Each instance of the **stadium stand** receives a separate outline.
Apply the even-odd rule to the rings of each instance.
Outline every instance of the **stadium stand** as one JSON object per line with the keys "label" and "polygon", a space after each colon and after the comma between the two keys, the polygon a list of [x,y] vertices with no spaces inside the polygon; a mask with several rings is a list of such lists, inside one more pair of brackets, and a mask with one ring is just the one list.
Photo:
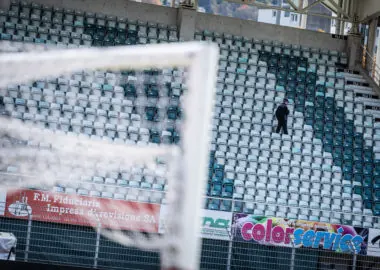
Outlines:
{"label": "stadium stand", "polygon": [[[367,86],[354,86],[354,82],[365,82],[360,75],[345,73],[336,66],[347,64],[346,55],[333,51],[326,51],[268,42],[246,40],[240,37],[205,32],[196,34],[196,40],[214,40],[220,44],[221,52],[215,113],[215,119],[213,142],[215,160],[214,169],[215,178],[211,187],[211,195],[221,196],[221,184],[227,185],[233,182],[234,186],[233,198],[266,203],[295,206],[295,212],[287,213],[282,206],[254,210],[254,204],[247,202],[233,210],[261,215],[285,217],[336,223],[342,221],[356,225],[372,226],[371,222],[359,219],[351,220],[351,213],[378,215],[378,175],[379,169],[376,165],[376,126],[373,112],[367,109],[369,105],[377,102],[377,95]],[[273,132],[275,106],[285,97],[292,101],[292,112],[289,118],[290,134],[281,136]],[[335,210],[337,215],[330,220],[321,210]],[[218,208],[218,201],[212,200],[208,206],[213,209]],[[223,174],[218,172],[223,169],[228,180],[222,183]],[[372,98],[362,98],[364,93]]]}
{"label": "stadium stand", "polygon": [[[237,205],[234,211],[252,213],[259,215],[286,217],[296,219],[350,224],[368,227],[375,225],[357,215],[352,218],[351,213],[369,215],[379,215],[379,170],[377,148],[377,129],[376,118],[379,113],[371,109],[379,97],[366,84],[361,75],[346,73],[339,66],[347,65],[347,56],[343,53],[247,39],[206,32],[196,33],[195,38],[199,40],[212,40],[219,43],[221,50],[216,103],[213,131],[213,144],[215,161],[213,182],[210,196],[221,195],[221,185],[234,184],[233,198],[244,199],[245,203]],[[290,134],[281,136],[273,132],[275,108],[285,97],[292,101],[291,114],[289,118]],[[267,207],[259,209],[247,201],[264,202],[268,203]],[[212,209],[219,208],[217,200],[212,200],[208,206]],[[289,214],[282,205],[295,206]],[[335,213],[333,217],[324,212],[332,209]],[[222,167],[228,180],[223,179]],[[355,82],[365,84],[358,87]],[[280,204],[277,208],[269,204]]]}
{"label": "stadium stand", "polygon": [[[360,73],[346,71],[348,60],[345,52],[311,47],[215,32],[200,29],[194,33],[194,40],[219,43],[220,55],[212,132],[208,182],[204,209],[321,222],[368,228],[380,228],[380,220],[372,217],[380,215],[380,127],[379,98]],[[177,144],[181,138],[176,128],[182,121],[181,96],[186,89],[184,79],[185,71],[180,68],[139,72],[82,71],[57,78],[48,78],[29,84],[7,86],[7,95],[0,97],[0,113],[61,133],[116,143],[137,144]],[[27,2],[12,1],[8,10],[0,10],[0,39],[12,41],[56,46],[62,48],[94,47],[174,42],[181,41],[177,26],[118,17]],[[3,218],[0,228],[8,230],[19,227],[19,248],[23,256],[25,247],[30,244],[29,261],[66,263],[93,267],[94,246],[98,248],[97,266],[105,269],[120,268],[152,269],[160,261],[157,253],[124,247],[101,236],[90,228],[33,221],[34,228],[30,243],[26,243],[28,226],[24,221]],[[165,193],[168,189],[165,164],[159,164],[156,171],[140,166],[126,171],[118,167],[110,171],[100,167],[92,174],[82,176],[70,185],[56,185],[54,192],[121,200],[166,204]],[[237,243],[229,250],[229,241],[203,239],[202,268],[223,269],[231,252],[233,269],[266,269],[273,259],[268,254],[274,250],[271,246],[258,247],[255,243]],[[276,123],[274,111],[285,97],[290,100],[288,124],[289,135],[281,135],[274,132]],[[273,269],[291,269],[286,257],[292,256],[290,249],[282,247],[276,256],[277,264]],[[302,251],[297,256],[296,269],[316,267],[318,254],[304,261]],[[6,164],[1,170],[11,173],[17,172],[17,164]],[[61,250],[48,252],[42,249],[60,241]],[[29,141],[29,146],[45,148],[50,146]],[[161,106],[161,98],[169,98],[169,106]],[[140,97],[150,101],[141,110]],[[143,122],[153,123],[153,128],[142,127]],[[42,234],[49,235],[48,239],[41,239]],[[78,246],[71,250],[70,243]],[[221,260],[214,255],[221,254]]]}

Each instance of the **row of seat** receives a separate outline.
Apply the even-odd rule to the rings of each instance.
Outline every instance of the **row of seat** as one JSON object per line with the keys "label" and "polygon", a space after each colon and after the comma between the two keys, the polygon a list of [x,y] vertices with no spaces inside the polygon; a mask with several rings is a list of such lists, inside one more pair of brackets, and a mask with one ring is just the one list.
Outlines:
{"label": "row of seat", "polygon": [[45,27],[37,27],[28,25],[20,24],[14,24],[7,22],[5,22],[3,27],[0,27],[0,32],[5,35],[2,35],[3,39],[7,39],[6,34],[7,35],[12,37],[8,39],[14,39],[14,36],[24,37],[28,37],[30,39],[34,39],[34,43],[43,43],[49,41],[55,42],[70,43],[74,44],[79,45],[91,46],[92,42],[91,36],[84,33],[84,29],[83,31],[64,28],[59,29],[55,28],[54,29]]}
{"label": "row of seat", "polygon": [[250,38],[238,36],[234,36],[230,34],[211,33],[207,31],[199,32],[199,31],[195,33],[195,40],[200,40],[213,41],[221,45],[226,45],[233,49],[237,49],[252,48],[252,43],[255,44],[262,45],[257,49],[263,49],[269,51],[274,51],[278,48],[284,49],[284,54],[288,55],[286,50],[293,51],[297,53],[310,53],[318,55],[326,59],[330,56],[340,56],[345,63],[347,57],[344,52],[340,53],[336,51],[331,51],[323,49],[312,48],[296,45],[282,44],[281,42],[264,40],[258,40]]}
{"label": "row of seat", "polygon": [[[62,9],[57,7],[53,7],[48,5],[40,5],[33,3],[30,5],[15,2],[11,4],[9,11],[11,17],[17,17],[18,15],[27,16],[34,20],[45,20],[56,21],[60,23],[68,22],[76,24],[82,23],[89,24],[95,24],[101,26],[125,28],[127,20],[124,18],[118,18],[114,16],[110,15],[106,15],[99,13],[95,14],[90,12],[83,12],[79,10],[66,9]],[[144,22],[139,20],[134,22],[134,24],[142,28],[147,27],[153,28],[156,27],[162,29],[168,28],[171,29],[176,29],[176,26],[168,26],[163,24],[159,24],[151,22]],[[5,12],[0,13],[2,16]]]}
{"label": "row of seat", "polygon": [[[62,114],[72,119],[73,114],[92,115],[114,117],[118,117],[120,112],[122,118],[127,118],[136,111],[146,112],[148,118],[148,116],[153,110],[155,114],[167,114],[169,119],[176,120],[180,115],[179,102],[173,101],[166,104],[166,100],[157,104],[153,101],[147,102],[143,99],[133,103],[133,101],[126,99],[113,98],[93,96],[79,95],[77,96],[71,92],[72,94],[68,100],[63,96],[45,96],[44,101],[36,99],[13,98],[9,96],[2,99],[2,102],[8,111],[16,111],[22,113],[28,112],[32,114],[36,114],[38,109],[40,115],[41,114],[46,116],[50,115],[59,116]],[[93,117],[87,120],[94,121]],[[79,118],[84,118],[77,115],[75,115]]]}
{"label": "row of seat", "polygon": [[67,194],[75,194],[83,196],[99,197],[103,198],[119,200],[137,201],[142,202],[156,203],[160,204],[165,202],[164,193],[160,192],[146,191],[136,191],[132,190],[127,192],[128,189],[122,189],[118,188],[118,192],[105,191],[101,191],[97,190],[92,186],[85,188],[81,188],[75,189],[77,188],[63,187],[55,187],[54,190],[55,192],[62,193],[63,192]]}
{"label": "row of seat", "polygon": [[[122,19],[116,21],[116,17],[107,17],[99,15],[86,14],[86,16],[80,14],[66,13],[64,15],[57,10],[53,12],[46,10],[42,12],[38,9],[28,10],[19,12],[18,7],[8,12],[0,11],[0,22],[3,23],[1,38],[5,40],[10,40],[41,43],[71,43],[78,46],[88,46],[92,44],[95,46],[106,46],[142,43],[140,44],[173,41],[178,41],[177,32],[176,27],[172,27],[154,24],[147,25],[140,22],[128,22]],[[23,9],[29,9],[24,7]]]}
{"label": "row of seat", "polygon": [[158,102],[159,101],[152,98],[169,97],[179,97],[182,90],[178,82],[166,82],[165,84],[153,83],[149,83],[138,85],[131,83],[124,83],[120,85],[114,85],[106,83],[102,84],[98,83],[89,83],[82,81],[81,85],[59,85],[52,83],[48,83],[48,85],[42,86],[43,83],[38,83],[38,87],[33,87],[26,85],[21,85],[20,87],[12,85],[7,87],[7,93],[11,98],[32,99],[39,101],[46,101],[52,103],[57,99],[59,104],[68,104],[68,99],[95,100],[102,99],[108,103],[112,100],[120,100],[120,104],[126,98],[131,100],[135,99],[137,95],[142,95],[154,102]]}
{"label": "row of seat", "polygon": [[81,134],[88,138],[95,139],[99,138],[108,139],[120,143],[125,143],[129,142],[134,143],[138,142],[143,144],[146,143],[163,143],[168,144],[177,143],[180,138],[178,132],[171,128],[168,128],[161,131],[153,129],[141,128],[125,125],[116,125],[112,123],[108,123],[74,120],[76,119],[69,120],[65,118],[47,118],[47,121],[43,117],[27,118],[26,116],[20,117],[17,113],[13,113],[10,115],[14,118],[24,120],[25,123],[34,123],[38,126],[44,128],[48,128],[54,131],[58,131],[70,134]]}
{"label": "row of seat", "polygon": [[[68,9],[64,9],[47,5],[40,5],[36,3],[20,2],[16,1],[12,1],[9,10],[10,11],[16,14],[22,13],[28,15],[33,15],[37,17],[47,17],[50,19],[54,18],[60,21],[80,22],[84,22],[84,21],[88,24],[98,24],[101,26],[115,27],[116,26],[120,28],[126,27],[122,24],[128,21],[124,18],[120,18],[110,15],[106,15],[99,13],[95,14],[90,12],[85,12],[78,10]],[[168,28],[174,30],[176,29],[176,26],[168,26],[163,24],[159,24],[152,22],[146,22],[138,20],[139,21],[133,22],[140,27],[148,26],[152,28],[157,27],[163,29]]]}
{"label": "row of seat", "polygon": [[58,38],[54,37],[51,37],[46,40],[38,37],[34,38],[30,36],[13,35],[6,33],[0,33],[0,40],[7,41],[21,42],[30,43],[34,43],[51,46],[56,45],[60,48],[82,48],[89,47],[90,45],[99,47],[106,46],[125,45],[148,44],[152,44],[172,42],[178,41],[175,37],[170,40],[152,38],[140,37],[135,37],[111,40],[112,39],[97,40],[91,41],[84,38],[80,39],[76,38],[70,38],[66,37],[62,38],[60,35]]}

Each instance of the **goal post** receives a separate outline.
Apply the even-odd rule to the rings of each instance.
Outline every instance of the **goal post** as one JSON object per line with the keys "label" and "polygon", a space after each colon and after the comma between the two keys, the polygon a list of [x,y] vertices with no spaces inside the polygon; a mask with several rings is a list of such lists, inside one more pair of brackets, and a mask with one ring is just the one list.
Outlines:
{"label": "goal post", "polygon": [[184,179],[183,183],[173,180],[177,183],[179,192],[173,192],[172,194],[179,196],[170,206],[175,208],[169,212],[179,214],[178,219],[173,219],[173,225],[176,232],[181,226],[185,233],[177,239],[173,239],[173,241],[183,241],[183,245],[179,246],[178,255],[174,254],[170,258],[177,260],[169,264],[178,265],[183,269],[197,269],[199,266],[199,253],[200,249],[199,232],[199,225],[200,211],[202,207],[203,198],[203,192],[206,183],[207,167],[209,154],[211,124],[214,99],[218,60],[218,50],[216,46],[210,46],[206,45],[204,49],[198,53],[193,54],[192,60],[189,66],[189,74],[188,83],[189,91],[184,104],[186,119],[184,123],[182,132],[183,136],[183,140],[181,145],[183,156],[183,168],[181,164],[173,167],[180,171],[175,173],[177,179]]}
{"label": "goal post", "polygon": [[[219,51],[215,44],[190,42],[184,43],[158,44],[105,48],[87,48],[60,50],[58,49],[2,54],[0,58],[0,91],[4,91],[7,85],[26,83],[37,79],[65,74],[82,70],[97,69],[114,71],[129,69],[137,70],[171,68],[181,67],[186,69],[187,76],[186,80],[187,88],[183,96],[182,108],[184,115],[181,125],[181,139],[178,146],[135,146],[126,145],[121,148],[110,145],[110,149],[114,149],[117,157],[126,159],[143,161],[142,156],[156,155],[167,153],[168,162],[172,165],[168,175],[168,219],[166,223],[166,232],[163,237],[164,241],[159,249],[162,260],[161,264],[163,269],[199,269],[200,243],[199,231],[200,227],[200,212],[202,208],[204,190],[206,183],[210,143],[212,112],[215,91]],[[17,134],[17,127],[23,126],[22,122],[13,122],[10,126],[6,119],[0,119],[0,127]],[[88,154],[101,156],[102,152],[107,148],[107,143],[95,144],[98,148]],[[82,146],[92,146],[91,142],[85,142]],[[60,146],[65,140],[63,135]],[[112,152],[107,158],[112,158]]]}

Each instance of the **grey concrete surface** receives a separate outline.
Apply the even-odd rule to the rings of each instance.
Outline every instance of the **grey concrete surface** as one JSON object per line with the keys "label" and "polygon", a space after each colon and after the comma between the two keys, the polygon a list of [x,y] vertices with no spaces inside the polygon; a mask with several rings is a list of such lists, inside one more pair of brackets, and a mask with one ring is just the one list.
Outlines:
{"label": "grey concrete surface", "polygon": [[250,21],[227,17],[220,16],[201,13],[197,13],[196,28],[198,30],[206,29],[212,31],[223,32],[235,35],[239,35],[264,40],[276,40],[288,44],[296,44],[316,48],[321,48],[340,51],[345,51],[346,47],[346,41],[332,38],[330,34],[323,33],[307,30],[281,26]]}
{"label": "grey concrete surface", "polygon": [[380,15],[380,1],[378,0],[357,0],[357,11],[359,18],[360,21],[369,19]]}
{"label": "grey concrete surface", "polygon": [[197,16],[197,12],[195,10],[191,9],[183,8],[179,8],[178,11],[178,24],[179,34],[181,38],[185,41],[187,41],[194,40],[195,26],[195,21]]}
{"label": "grey concrete surface", "polygon": [[10,0],[0,0],[0,9],[7,10],[9,8],[10,4]]}

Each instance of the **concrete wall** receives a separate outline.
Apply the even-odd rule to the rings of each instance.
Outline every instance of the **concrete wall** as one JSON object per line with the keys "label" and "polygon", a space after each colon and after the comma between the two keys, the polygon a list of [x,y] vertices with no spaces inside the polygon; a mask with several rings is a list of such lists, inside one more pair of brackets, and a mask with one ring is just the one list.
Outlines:
{"label": "concrete wall", "polygon": [[183,8],[179,8],[178,13],[178,24],[179,35],[183,41],[189,41],[194,40],[195,26],[195,21],[198,13],[191,9]]}
{"label": "concrete wall", "polygon": [[110,15],[127,18],[132,20],[136,20],[138,19],[153,22],[161,23],[169,25],[176,25],[177,21],[177,9],[168,7],[164,7],[156,5],[146,4],[125,0],[28,0],[28,2],[34,2],[58,7],[74,9]]}
{"label": "concrete wall", "polygon": [[294,28],[275,25],[243,20],[227,17],[198,13],[196,21],[196,30],[207,30],[244,36],[252,38],[267,40],[276,40],[288,44],[297,44],[317,48],[323,48],[331,50],[345,51],[346,47],[346,41],[332,38],[331,34],[322,33],[313,31]]}
{"label": "concrete wall", "polygon": [[[182,25],[180,28],[181,32],[186,31],[193,31],[195,21],[195,29],[229,33],[235,35],[239,35],[258,39],[275,40],[288,44],[296,44],[318,48],[323,48],[331,50],[345,51],[346,47],[346,42],[342,40],[334,39],[328,34],[294,28],[268,24],[209,14],[192,12],[186,12],[186,16],[190,19],[187,21],[178,17],[183,12],[178,12],[178,9],[173,8],[141,3],[125,0],[27,0],[58,7],[76,9],[86,11],[95,12],[122,17],[126,17],[133,20],[139,19],[145,21],[156,22],[171,25]],[[192,33],[185,33],[185,40],[194,35]]]}
{"label": "concrete wall", "polygon": [[10,4],[10,0],[0,0],[0,9],[7,10],[9,8]]}
{"label": "concrete wall", "polygon": [[358,4],[358,5],[357,9],[359,17],[360,20],[364,20],[375,17],[380,15],[380,1],[378,0],[360,0]]}

